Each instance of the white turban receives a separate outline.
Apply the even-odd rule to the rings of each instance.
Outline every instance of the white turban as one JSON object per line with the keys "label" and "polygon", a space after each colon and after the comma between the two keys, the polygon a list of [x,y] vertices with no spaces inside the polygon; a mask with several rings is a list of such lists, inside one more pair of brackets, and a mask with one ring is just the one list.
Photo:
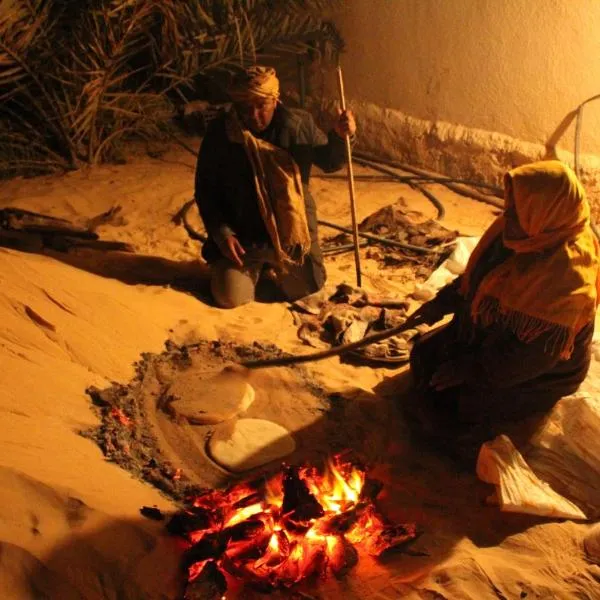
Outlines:
{"label": "white turban", "polygon": [[252,66],[247,68],[239,75],[235,79],[229,91],[230,96],[234,102],[245,102],[250,100],[270,98],[279,99],[279,82],[274,68],[262,66]]}

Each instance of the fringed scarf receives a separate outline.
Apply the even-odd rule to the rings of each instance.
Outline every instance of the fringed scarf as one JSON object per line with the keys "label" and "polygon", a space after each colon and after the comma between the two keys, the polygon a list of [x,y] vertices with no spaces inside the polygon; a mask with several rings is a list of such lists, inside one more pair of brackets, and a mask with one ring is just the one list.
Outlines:
{"label": "fringed scarf", "polygon": [[279,265],[284,269],[286,265],[302,263],[311,246],[301,179],[299,168],[288,152],[254,136],[249,130],[243,128],[234,110],[227,116],[226,129],[229,140],[243,145],[253,170],[256,191],[259,210],[273,245]]}
{"label": "fringed scarf", "polygon": [[[549,344],[554,349],[559,349],[561,359],[568,359],[572,353],[576,336],[584,326],[594,319],[600,287],[598,264],[599,246],[590,226],[590,210],[583,188],[570,168],[558,161],[541,161],[511,170],[505,177],[505,214],[498,218],[485,233],[471,256],[462,281],[461,291],[464,296],[475,291],[471,306],[471,316],[474,322],[486,326],[499,323],[511,331],[523,342],[529,343],[542,334],[550,332]],[[476,290],[470,290],[470,275],[485,251],[499,235],[503,235],[503,244],[516,253],[489,272],[483,279]],[[522,235],[514,235],[515,228],[522,231]]]}

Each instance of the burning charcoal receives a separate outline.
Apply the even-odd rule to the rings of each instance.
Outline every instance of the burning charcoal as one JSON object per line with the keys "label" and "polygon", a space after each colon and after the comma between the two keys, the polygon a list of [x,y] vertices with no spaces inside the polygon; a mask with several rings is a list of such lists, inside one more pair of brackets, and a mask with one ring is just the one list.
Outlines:
{"label": "burning charcoal", "polygon": [[218,507],[231,504],[226,495],[221,490],[208,490],[193,499],[193,504],[194,508],[203,508],[212,512]]}
{"label": "burning charcoal", "polygon": [[204,509],[195,507],[190,511],[181,511],[173,515],[166,526],[167,530],[170,534],[185,537],[190,533],[194,531],[202,531],[211,528],[212,524],[209,513]]}
{"label": "burning charcoal", "polygon": [[242,541],[256,536],[262,533],[265,529],[265,525],[263,521],[259,519],[249,519],[247,520],[236,524],[223,530],[222,534],[229,540],[234,541]]}
{"label": "burning charcoal", "polygon": [[221,532],[212,532],[205,535],[195,544],[185,552],[182,558],[182,563],[185,568],[188,568],[195,563],[210,559],[217,559],[224,553],[227,547],[228,537]]}
{"label": "burning charcoal", "polygon": [[338,536],[335,543],[329,553],[329,560],[328,565],[335,576],[338,578],[345,576],[349,570],[353,568],[358,562],[359,557],[358,552],[354,546],[343,536]]}
{"label": "burning charcoal", "polygon": [[230,542],[237,542],[250,541],[263,532],[265,526],[263,522],[259,520],[247,520],[220,531],[208,533],[202,537],[199,541],[186,551],[183,557],[183,563],[186,568],[195,563],[203,560],[220,558],[227,549]]}
{"label": "burning charcoal", "polygon": [[254,566],[258,569],[264,566],[272,568],[275,568],[288,559],[290,551],[290,542],[285,530],[276,530],[269,538],[268,546],[261,559],[257,561]]}
{"label": "burning charcoal", "polygon": [[233,504],[232,509],[236,510],[244,508],[254,504],[260,503],[262,499],[259,493],[255,492],[241,499]]}
{"label": "burning charcoal", "polygon": [[161,512],[159,508],[155,507],[144,506],[140,509],[140,513],[145,517],[154,520],[161,521],[165,519],[165,515]]}
{"label": "burning charcoal", "polygon": [[369,506],[364,503],[360,503],[353,508],[342,513],[334,515],[318,523],[317,528],[320,535],[337,535],[345,533],[351,529],[358,521],[367,507]]}
{"label": "burning charcoal", "polygon": [[381,556],[384,552],[392,550],[399,550],[405,545],[413,541],[417,538],[416,528],[414,524],[407,524],[403,525],[391,525],[384,528],[375,536],[369,539],[367,543],[367,550],[370,555],[377,557]]}
{"label": "burning charcoal", "polygon": [[277,559],[272,558],[268,561],[269,566],[273,566],[284,561],[289,557],[290,549],[290,541],[285,531],[283,530],[273,532],[273,537],[270,541],[270,546],[274,546],[272,556],[277,556]]}
{"label": "burning charcoal", "polygon": [[300,479],[297,468],[293,467],[288,467],[285,472],[283,484],[284,495],[282,509],[282,513],[288,515],[293,519],[299,521],[307,521],[313,518],[319,518],[324,514],[324,510],[315,497],[308,489],[304,481]]}
{"label": "burning charcoal", "polygon": [[226,579],[219,569],[214,561],[208,561],[203,568],[200,574],[192,581],[187,584],[184,596],[184,600],[220,600],[224,595],[227,589]]}
{"label": "burning charcoal", "polygon": [[327,554],[325,541],[305,540],[299,545],[291,549],[289,558],[282,566],[280,575],[283,585],[290,586],[299,581],[317,574],[321,574],[326,570],[327,562]]}
{"label": "burning charcoal", "polygon": [[226,553],[220,562],[222,567],[227,573],[233,577],[244,581],[244,583],[259,592],[268,593],[273,591],[275,587],[269,578],[269,572],[266,576],[255,572],[255,560],[243,561],[232,560]]}
{"label": "burning charcoal", "polygon": [[187,509],[187,512],[193,516],[199,529],[201,522],[205,522],[207,527],[220,525],[221,512],[219,508],[212,510],[202,506],[192,506]]}
{"label": "burning charcoal", "polygon": [[375,479],[367,478],[365,482],[361,491],[360,498],[361,500],[365,500],[374,501],[379,494],[383,488],[383,483],[380,481]]}
{"label": "burning charcoal", "polygon": [[227,548],[225,556],[227,556],[237,561],[242,560],[252,560],[256,561],[260,559],[264,556],[269,544],[271,534],[268,532],[258,534],[248,539],[235,542],[230,542]]}

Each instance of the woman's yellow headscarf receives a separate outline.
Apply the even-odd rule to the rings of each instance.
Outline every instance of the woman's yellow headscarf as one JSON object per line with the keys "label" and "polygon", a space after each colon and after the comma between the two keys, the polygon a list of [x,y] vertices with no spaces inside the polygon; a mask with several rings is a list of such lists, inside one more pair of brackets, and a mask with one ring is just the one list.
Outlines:
{"label": "woman's yellow headscarf", "polygon": [[[590,210],[583,188],[572,170],[561,162],[555,160],[532,163],[512,170],[505,176],[505,201],[508,211],[496,220],[485,233],[471,256],[464,275],[461,290],[464,296],[469,292],[471,273],[484,252],[501,233],[504,245],[516,253],[489,272],[483,279],[475,292],[471,307],[473,321],[484,326],[499,322],[515,333],[520,340],[527,343],[550,331],[550,345],[560,349],[560,358],[567,359],[572,353],[575,337],[583,327],[594,319],[599,294],[598,243],[590,226]],[[524,232],[517,240],[507,236],[515,227],[505,227],[515,218],[519,221],[515,226]]]}

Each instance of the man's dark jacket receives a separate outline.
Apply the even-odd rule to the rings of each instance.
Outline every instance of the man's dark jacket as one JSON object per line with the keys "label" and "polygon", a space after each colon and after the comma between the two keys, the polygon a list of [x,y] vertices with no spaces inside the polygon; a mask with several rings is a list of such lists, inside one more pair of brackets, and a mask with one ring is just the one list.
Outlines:
{"label": "man's dark jacket", "polygon": [[[246,155],[243,145],[229,141],[225,128],[226,113],[222,113],[210,124],[201,146],[197,163],[195,185],[195,198],[209,237],[202,250],[202,255],[208,263],[213,262],[222,256],[217,245],[234,233],[244,247],[259,246],[272,246],[267,231],[259,212],[251,165]],[[308,225],[312,244],[306,260],[312,263],[317,288],[321,287],[325,279],[323,261],[317,238],[317,215],[315,202],[308,188],[311,169],[313,163],[326,172],[336,171],[345,163],[345,141],[333,132],[327,136],[316,125],[312,116],[305,111],[287,108],[280,104],[276,109],[270,125],[257,136],[264,140],[289,151],[299,168],[302,180]]]}

